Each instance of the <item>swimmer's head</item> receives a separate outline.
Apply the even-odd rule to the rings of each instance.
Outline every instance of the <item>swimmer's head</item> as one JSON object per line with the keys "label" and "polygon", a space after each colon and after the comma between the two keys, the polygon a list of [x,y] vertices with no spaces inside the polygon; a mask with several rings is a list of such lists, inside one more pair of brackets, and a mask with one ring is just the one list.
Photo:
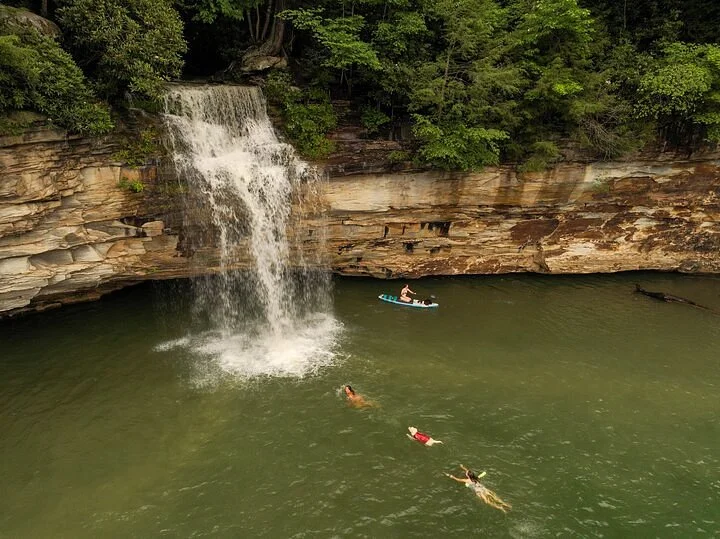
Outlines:
{"label": "swimmer's head", "polygon": [[478,480],[478,478],[476,474],[470,470],[467,470],[465,473],[466,477],[472,481],[475,482],[479,481]]}
{"label": "swimmer's head", "polygon": [[418,429],[414,427],[410,426],[412,427],[408,427],[408,430],[413,437],[418,431]]}
{"label": "swimmer's head", "polygon": [[354,396],[355,394],[355,392],[350,385],[345,385],[343,389],[344,389],[345,394],[348,396]]}

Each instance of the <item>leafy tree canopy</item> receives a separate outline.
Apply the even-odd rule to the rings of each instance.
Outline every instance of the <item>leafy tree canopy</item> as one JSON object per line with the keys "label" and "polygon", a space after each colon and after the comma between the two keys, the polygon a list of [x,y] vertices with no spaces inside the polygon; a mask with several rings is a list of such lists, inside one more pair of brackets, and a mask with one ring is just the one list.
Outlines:
{"label": "leafy tree canopy", "polygon": [[[65,45],[101,97],[112,100],[129,93],[152,97],[162,94],[164,81],[179,76],[187,41],[190,74],[209,75],[231,62],[240,66],[289,64],[290,74],[270,76],[267,89],[283,86],[282,98],[277,98],[288,136],[309,155],[326,155],[332,146],[326,135],[336,121],[354,120],[365,128],[365,136],[410,136],[418,160],[440,167],[465,170],[504,160],[517,162],[524,171],[536,170],[561,159],[562,141],[572,140],[601,158],[616,157],[637,148],[657,135],[677,144],[696,144],[720,140],[720,3],[716,0],[409,0],[71,0],[9,0],[49,14],[65,33]],[[52,117],[60,119],[63,92],[35,93],[30,49],[45,51],[50,45],[3,37],[5,67],[0,76],[2,106],[54,110]],[[78,78],[79,101],[95,106],[88,86]],[[54,52],[43,53],[59,66],[61,51],[56,43]],[[346,101],[339,116],[330,106],[331,99]],[[56,77],[63,85],[73,68],[65,64],[65,76]],[[287,62],[267,62],[269,56],[286,56]]]}
{"label": "leafy tree canopy", "polygon": [[19,110],[33,110],[44,114],[55,124],[75,132],[87,134],[102,134],[113,128],[107,106],[99,103],[87,83],[83,74],[69,54],[62,50],[55,40],[30,29],[17,33],[10,33],[6,27],[0,26],[0,114],[4,115]]}
{"label": "leafy tree canopy", "polygon": [[667,45],[659,56],[652,61],[648,70],[641,79],[639,85],[639,102],[636,109],[640,116],[662,121],[667,124],[675,124],[687,121],[706,127],[709,140],[720,142],[720,45],[698,45],[675,42]]}
{"label": "leafy tree canopy", "polygon": [[297,29],[310,31],[315,39],[327,50],[327,57],[323,63],[325,66],[337,69],[346,69],[354,65],[371,69],[380,69],[380,64],[376,53],[370,44],[360,39],[360,32],[366,23],[361,15],[354,15],[336,18],[330,17],[323,17],[323,8],[284,10],[280,16],[291,21]]}
{"label": "leafy tree canopy", "polygon": [[101,95],[110,98],[120,96],[126,91],[154,99],[162,94],[164,82],[179,76],[183,64],[182,57],[187,47],[182,35],[182,21],[169,0],[60,0],[60,8],[57,12],[59,23],[67,35],[73,51],[80,64],[95,83]]}

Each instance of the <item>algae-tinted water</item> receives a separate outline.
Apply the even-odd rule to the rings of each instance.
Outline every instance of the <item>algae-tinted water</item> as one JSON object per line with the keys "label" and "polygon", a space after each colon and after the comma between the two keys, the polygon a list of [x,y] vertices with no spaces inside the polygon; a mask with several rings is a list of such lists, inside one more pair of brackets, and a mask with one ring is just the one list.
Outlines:
{"label": "algae-tinted water", "polygon": [[[720,279],[669,275],[634,275],[575,277],[498,277],[427,279],[410,284],[421,295],[435,293],[441,307],[434,311],[409,309],[377,301],[377,294],[398,291],[402,283],[365,280],[338,280],[335,284],[335,318],[343,325],[334,343],[322,342],[322,359],[302,377],[262,375],[247,379],[193,347],[175,346],[191,332],[189,301],[182,286],[150,285],[110,296],[102,301],[0,324],[0,478],[0,537],[469,537],[683,537],[720,535],[720,404],[720,317],[685,305],[664,304],[632,293],[634,282],[720,308]],[[482,481],[514,508],[506,515],[481,503],[466,489],[442,475],[457,470],[460,463],[488,473]],[[338,388],[348,382],[378,405],[371,410],[349,409]],[[428,449],[405,438],[411,424],[446,442]]]}

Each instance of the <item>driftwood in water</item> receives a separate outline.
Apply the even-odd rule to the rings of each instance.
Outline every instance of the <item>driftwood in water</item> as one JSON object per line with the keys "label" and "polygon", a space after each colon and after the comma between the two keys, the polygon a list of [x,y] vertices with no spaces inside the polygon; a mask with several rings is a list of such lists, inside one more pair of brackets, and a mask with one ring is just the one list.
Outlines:
{"label": "driftwood in water", "polygon": [[679,303],[688,305],[720,315],[720,312],[708,307],[699,304],[691,300],[685,298],[662,292],[655,292],[646,290],[636,284],[636,292],[661,301],[673,303]]}

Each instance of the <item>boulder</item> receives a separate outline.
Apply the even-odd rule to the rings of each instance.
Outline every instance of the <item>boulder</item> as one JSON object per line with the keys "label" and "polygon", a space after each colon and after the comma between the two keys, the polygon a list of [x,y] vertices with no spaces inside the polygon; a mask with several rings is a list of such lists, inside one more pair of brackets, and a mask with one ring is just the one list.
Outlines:
{"label": "boulder", "polygon": [[261,55],[256,56],[250,56],[244,59],[241,71],[245,73],[265,71],[269,69],[282,69],[287,68],[287,59],[284,57]]}
{"label": "boulder", "polygon": [[8,6],[0,5],[0,27],[4,26],[13,31],[20,31],[30,29],[35,30],[41,34],[54,38],[60,37],[62,32],[58,26],[53,22],[25,9],[19,8],[15,8]]}

